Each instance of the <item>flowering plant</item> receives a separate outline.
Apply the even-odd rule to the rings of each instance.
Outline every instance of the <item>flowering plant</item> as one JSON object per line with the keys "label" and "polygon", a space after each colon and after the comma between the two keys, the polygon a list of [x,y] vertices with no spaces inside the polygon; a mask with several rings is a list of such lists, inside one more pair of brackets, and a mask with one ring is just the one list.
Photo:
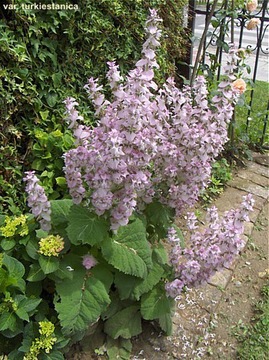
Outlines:
{"label": "flowering plant", "polygon": [[[229,263],[242,247],[243,224],[254,203],[249,196],[245,198],[240,209],[227,212],[221,220],[213,207],[208,212],[210,226],[202,232],[198,232],[194,214],[188,214],[188,225],[192,234],[188,246],[184,246],[180,229],[174,223],[174,219],[195,202],[209,181],[212,162],[220,153],[227,138],[227,126],[232,116],[234,103],[242,91],[242,83],[238,83],[233,73],[236,56],[233,48],[230,53],[231,59],[226,68],[226,77],[213,95],[208,92],[204,76],[198,76],[192,88],[186,86],[180,91],[170,77],[160,90],[154,80],[154,68],[158,67],[155,54],[161,33],[158,27],[159,19],[156,12],[152,10],[146,24],[147,39],[143,46],[142,58],[124,80],[116,64],[110,61],[107,77],[113,100],[107,101],[96,79],[89,79],[85,87],[95,107],[95,114],[100,120],[94,129],[79,123],[83,120],[75,107],[79,105],[73,97],[65,100],[69,128],[73,129],[76,146],[65,154],[65,173],[71,199],[49,201],[34,172],[28,172],[25,177],[28,204],[33,214],[24,219],[3,219],[1,249],[6,252],[1,255],[1,292],[3,299],[0,318],[0,330],[4,336],[17,338],[23,333],[24,340],[21,345],[9,353],[9,359],[45,359],[48,352],[51,359],[62,359],[67,346],[83,338],[90,326],[102,321],[104,331],[107,335],[107,351],[110,358],[116,359],[115,350],[121,346],[130,352],[130,338],[142,332],[141,320],[155,320],[166,333],[171,333],[174,298],[187,287],[196,286],[207,280],[216,271]],[[165,238],[172,244],[169,255]]]}

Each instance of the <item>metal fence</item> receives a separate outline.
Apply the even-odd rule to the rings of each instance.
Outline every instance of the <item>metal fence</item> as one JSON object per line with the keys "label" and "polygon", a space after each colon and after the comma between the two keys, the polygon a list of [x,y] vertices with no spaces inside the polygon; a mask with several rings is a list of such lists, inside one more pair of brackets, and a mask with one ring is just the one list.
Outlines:
{"label": "metal fence", "polygon": [[[229,43],[233,43],[238,48],[242,48],[247,49],[250,54],[251,62],[249,66],[251,73],[251,80],[255,84],[257,80],[257,74],[261,72],[259,67],[263,61],[264,65],[264,78],[260,79],[268,82],[268,67],[266,70],[266,60],[268,66],[269,44],[269,23],[268,0],[259,1],[257,9],[249,12],[246,7],[239,9],[234,6],[234,0],[223,0],[225,1],[211,0],[204,1],[198,0],[189,0],[189,26],[192,30],[193,34],[197,33],[197,21],[199,16],[200,28],[202,31],[199,36],[200,40],[199,46],[192,48],[190,62],[192,65],[194,76],[198,67],[208,72],[208,76],[215,76],[219,79],[222,72],[222,66]],[[269,95],[267,91],[267,106],[259,116],[259,139],[256,140],[260,146],[268,148],[267,132],[269,107]],[[255,94],[255,86],[253,86],[247,105],[248,110],[246,115],[245,130],[246,134],[248,133],[252,124],[251,120],[253,107],[253,101]],[[192,43],[195,44],[195,39]]]}

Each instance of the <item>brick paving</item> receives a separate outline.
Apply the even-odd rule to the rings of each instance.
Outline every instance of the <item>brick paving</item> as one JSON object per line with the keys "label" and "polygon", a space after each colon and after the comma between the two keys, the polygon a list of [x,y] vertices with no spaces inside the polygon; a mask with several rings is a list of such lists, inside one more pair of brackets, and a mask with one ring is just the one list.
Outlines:
{"label": "brick paving", "polygon": [[[245,168],[239,170],[232,180],[227,183],[227,188],[224,192],[213,204],[218,208],[220,215],[229,209],[239,207],[242,201],[242,196],[251,193],[255,201],[254,210],[250,216],[250,222],[245,224],[244,236],[246,240],[250,237],[257,218],[269,197],[269,178],[268,155],[253,154],[253,161],[247,163]],[[201,313],[196,314],[192,313],[191,307],[188,316],[183,310],[185,323],[187,318],[188,326],[182,322],[181,313],[177,311],[173,322],[175,333],[169,339],[172,343],[178,333],[177,324],[181,324],[190,333],[197,333],[197,322],[194,321],[194,317],[209,320],[210,316],[215,313],[220,303],[225,295],[225,291],[231,279],[240,255],[236,258],[229,268],[216,273],[205,286],[201,287],[198,291],[194,291],[187,300],[188,304],[193,301],[193,305],[198,304],[198,313],[200,308]],[[184,303],[187,299],[181,299],[179,307],[184,308]],[[173,358],[168,356],[168,359]]]}
{"label": "brick paving", "polygon": [[[220,303],[225,300],[225,290],[233,277],[233,273],[241,256],[239,255],[229,267],[218,272],[213,276],[207,284],[197,289],[192,290],[181,296],[178,300],[176,309],[173,320],[173,334],[168,337],[156,336],[156,332],[150,333],[146,343],[140,355],[136,355],[131,359],[152,359],[156,360],[188,359],[200,359],[203,355],[203,345],[206,344],[207,338],[209,336],[208,329],[210,322],[214,316]],[[250,215],[250,221],[246,223],[243,236],[247,242],[253,231],[254,225],[259,215],[269,198],[269,156],[253,153],[253,161],[246,162],[246,167],[238,170],[221,196],[213,203],[218,209],[220,215],[231,208],[238,208],[242,201],[242,196],[251,193],[255,201],[254,210]]]}

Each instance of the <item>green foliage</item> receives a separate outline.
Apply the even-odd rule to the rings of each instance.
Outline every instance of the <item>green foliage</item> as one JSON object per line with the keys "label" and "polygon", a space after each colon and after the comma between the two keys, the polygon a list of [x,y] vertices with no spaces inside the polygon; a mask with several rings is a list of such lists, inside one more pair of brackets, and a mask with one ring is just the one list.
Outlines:
{"label": "green foliage", "polygon": [[109,337],[108,336],[107,345],[107,352],[110,359],[128,360],[129,359],[132,347],[130,340],[121,338],[116,339],[116,340]]}
{"label": "green foliage", "polygon": [[119,229],[118,233],[111,237],[102,245],[102,255],[107,261],[117,269],[124,273],[144,279],[148,276],[148,270],[152,267],[151,252],[147,239],[145,226],[141,220],[136,219],[121,229]]}
{"label": "green foliage", "polygon": [[230,166],[225,158],[221,158],[221,159],[212,164],[212,172],[209,185],[208,186],[203,192],[200,197],[201,201],[202,201],[203,205],[207,205],[211,202],[218,196],[222,193],[227,182],[232,179],[232,175]]}
{"label": "green foliage", "polygon": [[[121,226],[115,234],[109,228],[107,222],[98,217],[82,206],[73,205],[71,199],[51,200],[52,229],[50,234],[40,229],[32,216],[0,217],[0,342],[4,347],[0,350],[11,359],[30,359],[34,357],[39,359],[63,359],[63,355],[74,342],[79,341],[96,322],[103,322],[103,328],[107,338],[107,354],[112,360],[116,356],[122,359],[128,359],[131,351],[131,338],[141,333],[143,320],[157,321],[164,332],[171,333],[172,325],[171,319],[174,301],[166,296],[165,281],[173,278],[173,272],[167,258],[167,252],[162,242],[163,235],[171,225],[171,215],[168,208],[162,206],[159,216],[151,214],[148,208],[146,217],[134,215],[126,226]],[[42,240],[50,238],[59,241],[59,233],[65,243],[58,252],[41,253]],[[41,329],[47,321],[54,330],[48,336],[44,337]],[[155,229],[159,219],[166,219],[159,235],[158,231],[149,233],[146,229]],[[95,257],[94,265],[88,267],[83,263],[86,256]],[[5,337],[12,338],[12,350],[5,341]]]}
{"label": "green foliage", "polygon": [[255,319],[253,324],[247,327],[242,324],[237,327],[237,329],[234,329],[234,333],[237,338],[239,342],[239,346],[237,350],[237,355],[239,359],[246,360],[262,360],[266,359],[268,354],[269,338],[269,288],[268,284],[263,287],[261,292],[262,296],[262,300],[257,304],[255,309],[256,311]]}
{"label": "green foliage", "polygon": [[[182,10],[186,0],[172,0],[168,2],[161,0],[138,1],[128,0],[111,1],[77,0],[78,10],[61,9],[57,10],[30,10],[26,7],[34,3],[30,0],[16,0],[17,10],[8,10],[1,5],[0,36],[0,127],[0,162],[0,192],[1,212],[17,214],[17,205],[23,210],[25,202],[22,179],[24,171],[31,168],[40,172],[43,185],[51,199],[63,198],[66,193],[66,186],[62,177],[63,153],[71,147],[73,142],[64,122],[58,121],[64,118],[63,99],[79,92],[88,76],[99,77],[102,81],[105,77],[108,60],[116,60],[122,72],[126,73],[140,56],[144,33],[144,24],[149,8],[158,8],[160,14],[164,19],[164,41],[158,55],[160,67],[157,77],[161,83],[174,69],[174,58],[183,54],[184,38]],[[80,110],[89,125],[93,122],[93,112],[86,110],[86,93],[80,99]],[[57,5],[66,4],[66,0],[58,0]],[[45,5],[51,4],[51,0],[45,0],[41,3]],[[4,4],[13,4],[12,0],[7,0]]]}
{"label": "green foliage", "polygon": [[[1,34],[0,45],[1,152],[0,187],[0,217],[0,346],[2,355],[8,355],[9,360],[51,359],[60,360],[64,358],[64,354],[73,343],[82,339],[86,332],[98,322],[102,322],[107,338],[107,353],[110,358],[128,359],[131,351],[130,338],[142,332],[142,320],[157,320],[164,331],[170,333],[173,301],[167,298],[164,283],[174,276],[162,241],[172,223],[174,214],[162,205],[157,203],[147,209],[145,216],[136,214],[127,225],[112,233],[107,221],[81,206],[75,205],[67,198],[66,183],[62,174],[63,154],[73,146],[73,139],[63,119],[64,113],[62,102],[66,97],[77,93],[83,87],[86,78],[92,76],[105,79],[107,60],[117,60],[122,72],[126,73],[140,56],[145,22],[149,7],[157,7],[164,20],[165,41],[158,54],[158,61],[161,66],[157,74],[157,81],[161,82],[174,71],[174,60],[179,58],[184,41],[182,34],[182,10],[186,0],[150,0],[145,2],[126,0],[109,1],[78,0],[79,11],[59,10],[34,11],[27,8],[31,0],[16,0],[17,10],[1,8],[0,30]],[[40,229],[33,216],[21,217],[26,211],[23,179],[23,173],[30,168],[39,172],[41,181],[51,201],[52,231],[48,233]],[[47,237],[60,240],[65,246],[52,252],[42,250],[41,244]],[[80,111],[88,125],[92,125],[93,111],[86,109],[86,95],[80,99]],[[94,258],[96,262],[92,267],[84,264],[86,257]],[[44,0],[42,4],[51,4],[50,0]],[[59,0],[57,4],[66,4],[65,0]],[[7,0],[5,4],[13,4],[12,0]]]}
{"label": "green foliage", "polygon": [[82,244],[88,244],[92,245],[100,244],[104,241],[108,239],[108,234],[109,226],[108,222],[101,218],[84,207],[75,205],[71,209],[69,215],[69,224],[67,228],[67,232],[70,240],[73,244],[77,245]]}
{"label": "green foliage", "polygon": [[269,112],[268,107],[268,98],[264,95],[269,93],[269,86],[268,82],[262,81],[257,81],[249,87],[245,93],[243,98],[243,102],[235,107],[235,132],[236,140],[239,147],[240,143],[248,145],[250,147],[259,147],[262,137],[264,144],[262,145],[268,146],[269,142],[269,129],[267,125]]}
{"label": "green foliage", "polygon": [[119,311],[111,317],[106,321],[104,329],[107,334],[114,339],[121,337],[125,339],[129,339],[133,336],[138,335],[142,331],[140,310],[138,305],[135,304],[127,307]]}
{"label": "green foliage", "polygon": [[86,271],[80,266],[75,268],[73,278],[71,279],[65,279],[60,283],[56,285],[56,290],[60,298],[59,301],[55,302],[55,307],[59,315],[60,323],[61,324],[63,333],[68,336],[74,335],[74,333],[85,331],[88,329],[89,325],[97,321],[102,312],[106,309],[110,301],[105,285],[95,275],[86,274]]}

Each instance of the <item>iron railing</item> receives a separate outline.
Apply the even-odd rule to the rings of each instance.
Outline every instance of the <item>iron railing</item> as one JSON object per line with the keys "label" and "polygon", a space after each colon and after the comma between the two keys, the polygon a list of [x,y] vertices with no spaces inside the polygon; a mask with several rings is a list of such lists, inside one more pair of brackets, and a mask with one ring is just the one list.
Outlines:
{"label": "iron railing", "polygon": [[[205,27],[213,20],[213,27],[206,29],[202,37],[202,41],[200,54],[198,49],[197,60],[190,58],[190,64],[194,64],[193,69],[193,77],[195,75],[198,65],[205,70],[210,70],[214,69],[214,64],[210,67],[206,63],[206,59],[211,51],[211,60],[214,59],[217,80],[221,77],[223,59],[229,43],[233,43],[237,48],[245,48],[250,52],[253,59],[251,67],[252,82],[256,83],[258,68],[262,58],[268,59],[269,51],[268,43],[269,41],[269,23],[268,0],[264,0],[260,1],[256,10],[250,13],[245,8],[239,9],[234,9],[234,0],[222,0],[224,1],[210,0],[205,1],[197,0],[189,0],[189,7],[190,11],[189,15],[192,21],[188,23],[194,35],[195,25],[195,20],[197,15],[204,15]],[[259,140],[259,145],[268,148],[268,141],[266,138],[268,124],[269,102],[269,93],[265,94],[268,98],[267,108],[264,112],[261,133]],[[250,94],[250,99],[248,105],[245,128],[247,134],[249,130],[250,125],[255,87],[253,87]],[[246,25],[253,19],[258,19],[258,24],[254,30],[255,36],[252,36],[252,42],[248,44],[248,37],[249,31]],[[264,80],[268,82],[268,70]],[[193,50],[189,53],[193,54]],[[212,50],[214,54],[212,57]]]}

